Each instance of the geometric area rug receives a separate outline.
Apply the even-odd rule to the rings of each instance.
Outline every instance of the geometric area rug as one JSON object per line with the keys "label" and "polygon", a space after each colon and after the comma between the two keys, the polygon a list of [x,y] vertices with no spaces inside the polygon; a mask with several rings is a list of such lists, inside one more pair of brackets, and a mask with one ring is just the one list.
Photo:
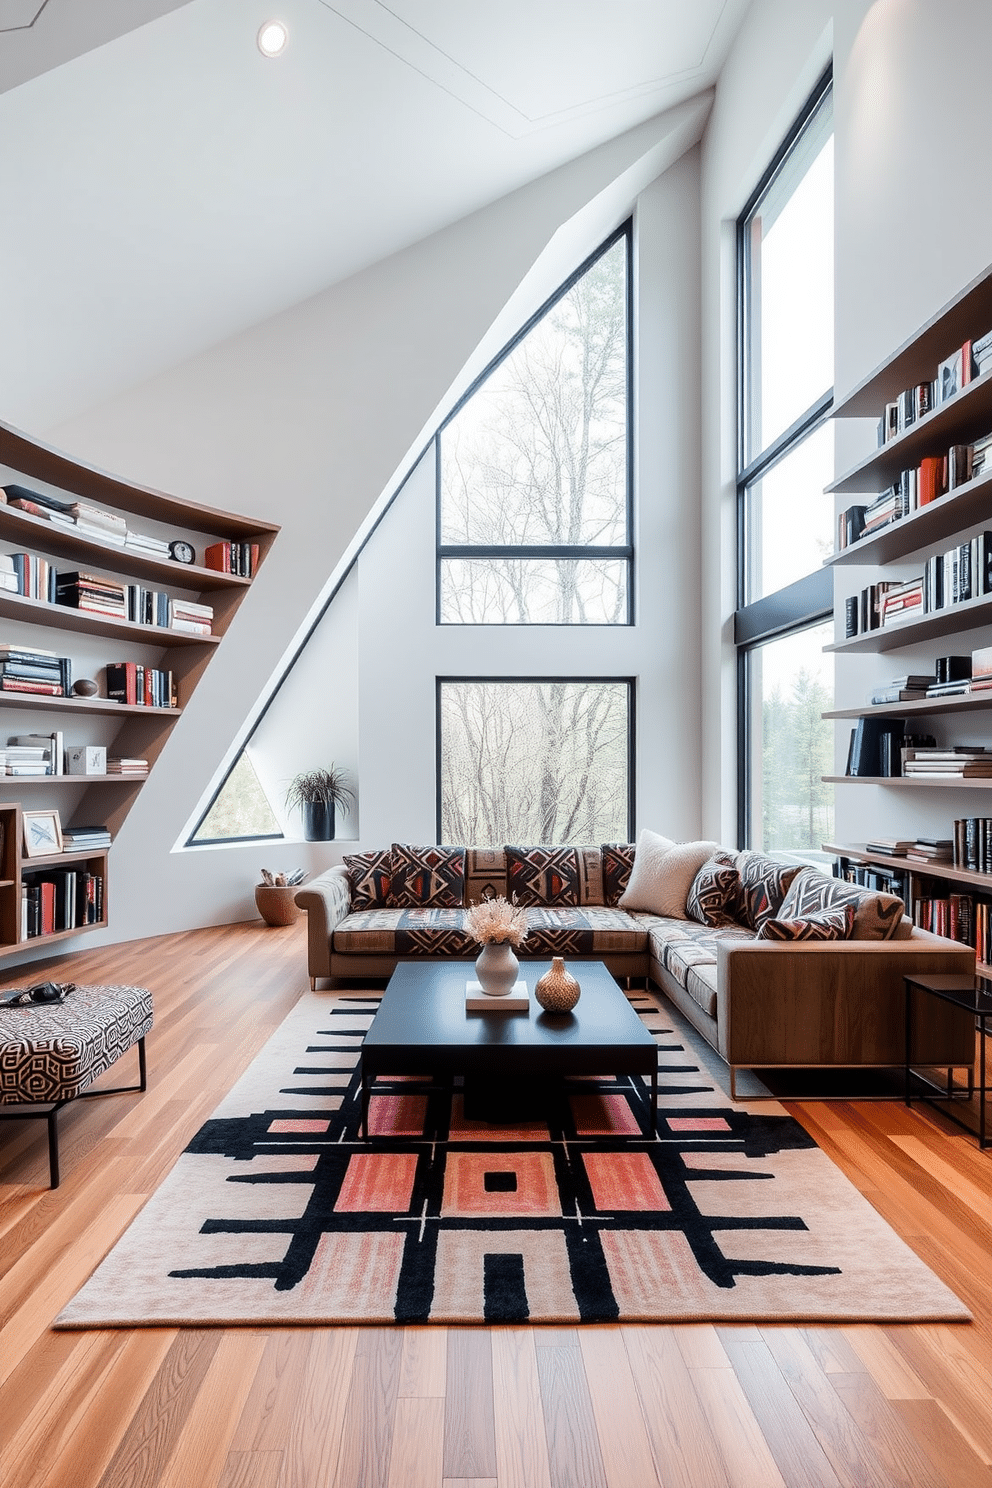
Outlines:
{"label": "geometric area rug", "polygon": [[659,1045],[659,1115],[655,1137],[644,1135],[648,1098],[640,1077],[603,1075],[570,1080],[542,1093],[543,1105],[467,1120],[460,1080],[433,1083],[421,1077],[378,1081],[370,1105],[371,1144],[359,1139],[358,1050],[378,1004],[378,994],[307,992],[198,1134],[136,1219],[55,1323],[56,1328],[393,1323],[574,1323],[614,1321],[966,1321],[968,1310],[894,1232],[797,1123],[774,1102],[730,1101],[696,1051],[695,1036],[674,1010],[644,993],[628,994]]}

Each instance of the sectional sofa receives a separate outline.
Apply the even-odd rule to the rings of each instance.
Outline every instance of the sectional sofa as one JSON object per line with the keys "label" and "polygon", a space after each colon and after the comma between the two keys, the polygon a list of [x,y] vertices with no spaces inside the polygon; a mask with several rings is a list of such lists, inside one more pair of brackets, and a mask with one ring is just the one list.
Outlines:
{"label": "sectional sofa", "polygon": [[[916,928],[903,913],[903,901],[830,878],[814,867],[783,863],[759,853],[723,851],[716,842],[680,843],[643,831],[636,844],[566,847],[438,848],[395,844],[381,852],[357,854],[307,883],[295,897],[308,916],[308,963],[312,987],[319,978],[389,977],[398,961],[419,958],[474,958],[477,948],[464,931],[464,907],[494,893],[513,897],[528,910],[529,934],[519,953],[522,961],[562,955],[569,961],[601,960],[618,979],[651,978],[730,1065],[732,1089],[738,1068],[900,1066],[905,1055],[904,976],[908,973],[974,974],[974,950]],[[974,1020],[936,999],[921,999],[916,1008],[913,1063],[949,1069],[975,1066]]]}

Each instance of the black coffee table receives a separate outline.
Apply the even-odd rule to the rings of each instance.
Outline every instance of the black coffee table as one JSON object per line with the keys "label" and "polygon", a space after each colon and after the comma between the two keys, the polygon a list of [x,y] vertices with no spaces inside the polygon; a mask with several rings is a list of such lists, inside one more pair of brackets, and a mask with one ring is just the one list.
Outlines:
{"label": "black coffee table", "polygon": [[537,979],[550,968],[550,962],[522,961],[520,975],[532,993],[529,1012],[465,1012],[465,983],[475,972],[472,961],[422,961],[400,963],[395,969],[361,1050],[362,1136],[368,1139],[368,1104],[371,1085],[377,1076],[417,1074],[532,1080],[594,1074],[638,1074],[651,1078],[650,1135],[657,1131],[657,1044],[605,966],[598,962],[579,962],[572,967],[581,984],[581,997],[573,1013],[552,1016],[543,1011],[532,995]]}

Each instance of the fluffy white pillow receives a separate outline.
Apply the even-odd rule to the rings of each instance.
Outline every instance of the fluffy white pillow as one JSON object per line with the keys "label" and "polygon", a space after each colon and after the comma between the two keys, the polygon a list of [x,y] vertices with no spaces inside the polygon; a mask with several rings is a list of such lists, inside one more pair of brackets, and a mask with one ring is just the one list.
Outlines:
{"label": "fluffy white pillow", "polygon": [[629,910],[640,910],[675,918],[687,919],[686,903],[693,880],[705,861],[718,849],[719,844],[712,841],[677,843],[647,829],[639,832],[629,884],[618,902],[618,907]]}

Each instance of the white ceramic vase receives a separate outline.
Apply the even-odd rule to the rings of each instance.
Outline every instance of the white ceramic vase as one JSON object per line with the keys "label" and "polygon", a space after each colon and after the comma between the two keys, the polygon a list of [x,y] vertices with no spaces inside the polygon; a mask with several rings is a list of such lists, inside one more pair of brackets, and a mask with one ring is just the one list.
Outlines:
{"label": "white ceramic vase", "polygon": [[511,945],[507,942],[497,943],[485,943],[475,963],[477,978],[484,993],[492,997],[502,997],[510,994],[518,978],[519,963]]}

